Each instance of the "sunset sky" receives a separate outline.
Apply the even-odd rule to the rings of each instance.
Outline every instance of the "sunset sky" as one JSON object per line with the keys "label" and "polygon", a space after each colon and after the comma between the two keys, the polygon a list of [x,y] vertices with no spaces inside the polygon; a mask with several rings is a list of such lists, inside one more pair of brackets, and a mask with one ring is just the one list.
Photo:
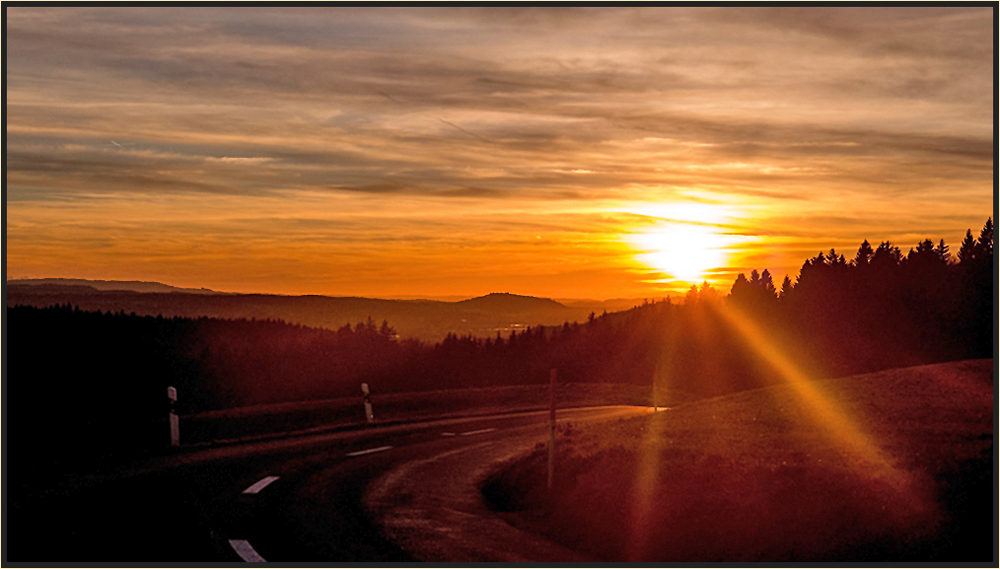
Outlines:
{"label": "sunset sky", "polygon": [[989,8],[554,8],[548,9],[468,8],[14,8],[6,8],[6,266],[8,278],[54,277],[148,281],[237,292],[370,296],[474,296],[498,291],[545,297],[606,299],[676,295],[704,278],[727,293],[736,274],[754,268],[794,279],[804,259],[833,247],[851,258],[862,240],[891,241],[906,251],[924,238],[945,239],[955,253],[967,228],[977,233],[994,209],[994,11]]}

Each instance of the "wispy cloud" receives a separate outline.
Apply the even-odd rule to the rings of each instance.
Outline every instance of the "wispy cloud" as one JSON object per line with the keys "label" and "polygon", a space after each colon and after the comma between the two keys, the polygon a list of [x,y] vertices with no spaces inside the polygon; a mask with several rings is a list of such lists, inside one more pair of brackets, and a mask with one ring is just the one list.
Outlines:
{"label": "wispy cloud", "polygon": [[[7,168],[10,270],[24,274],[30,256],[40,252],[42,218],[63,228],[59,263],[32,259],[30,269],[50,275],[74,270],[73,258],[88,258],[93,275],[112,266],[111,257],[73,243],[105,242],[112,222],[137,215],[134,203],[148,199],[196,209],[199,199],[213,203],[212,216],[198,224],[198,232],[238,241],[256,239],[253,229],[226,220],[247,219],[248,203],[287,204],[289,219],[310,219],[310,208],[332,208],[353,233],[324,237],[297,253],[302,271],[343,242],[369,242],[373,266],[387,261],[377,250],[383,225],[392,222],[400,239],[424,244],[406,253],[438,264],[469,261],[468,249],[449,249],[453,235],[470,248],[497,246],[496,236],[514,230],[499,220],[515,210],[537,222],[561,217],[614,232],[628,228],[595,222],[602,211],[621,211],[624,204],[692,202],[736,205],[754,213],[739,230],[768,237],[745,247],[747,257],[796,269],[795,254],[819,241],[844,242],[889,223],[894,236],[938,228],[946,239],[959,239],[967,223],[990,215],[993,171],[993,20],[990,8],[415,8],[12,8],[7,9]],[[196,237],[170,225],[135,224],[129,237],[139,244],[172,235],[179,251]],[[611,264],[595,270],[590,296],[629,296],[649,288],[608,278]],[[544,254],[575,256],[582,249],[598,259],[613,249],[581,238],[590,231],[567,231],[568,238]],[[283,286],[269,284],[248,258],[241,267],[247,287],[261,290]],[[528,275],[510,281],[529,282],[537,246],[509,259]],[[181,282],[163,270],[155,276],[175,283],[220,288],[214,281]],[[567,296],[549,284],[522,292]],[[462,294],[473,281],[467,274],[449,290]],[[56,200],[60,219],[42,212]],[[83,228],[71,221],[83,215],[95,222]],[[90,208],[95,195],[104,201],[103,211]],[[366,209],[380,215],[350,219]],[[871,211],[892,211],[891,222]],[[472,210],[487,214],[471,224]],[[782,251],[763,256],[765,245]]]}

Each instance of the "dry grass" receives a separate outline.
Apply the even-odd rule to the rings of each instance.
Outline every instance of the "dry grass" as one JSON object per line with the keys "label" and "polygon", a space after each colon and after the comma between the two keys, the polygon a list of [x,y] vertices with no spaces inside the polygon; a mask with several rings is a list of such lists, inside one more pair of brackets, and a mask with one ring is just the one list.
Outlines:
{"label": "dry grass", "polygon": [[820,382],[807,392],[787,384],[703,401],[652,416],[624,420],[597,431],[571,430],[559,438],[555,493],[544,492],[545,449],[493,476],[483,490],[513,524],[544,534],[565,545],[610,561],[985,560],[992,559],[993,475],[993,396],[992,359],[895,370]]}

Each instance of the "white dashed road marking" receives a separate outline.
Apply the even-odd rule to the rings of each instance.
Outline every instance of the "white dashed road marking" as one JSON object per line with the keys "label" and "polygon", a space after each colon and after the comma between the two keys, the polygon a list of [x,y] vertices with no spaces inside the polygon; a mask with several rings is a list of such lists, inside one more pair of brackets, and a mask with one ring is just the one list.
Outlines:
{"label": "white dashed road marking", "polygon": [[449,437],[456,436],[456,433],[452,432],[445,432],[441,433],[441,436],[445,436]]}
{"label": "white dashed road marking", "polygon": [[488,428],[460,433],[461,436],[466,436],[480,434],[488,432],[496,431],[496,428]]}
{"label": "white dashed road marking", "polygon": [[385,451],[394,448],[391,446],[384,446],[380,447],[358,451],[346,454],[346,456],[353,457],[369,454]]}
{"label": "white dashed road marking", "polygon": [[277,476],[268,476],[263,478],[247,488],[241,493],[246,494],[256,494],[269,485],[280,478]]}
{"label": "white dashed road marking", "polygon": [[228,542],[238,555],[246,562],[266,562],[266,560],[257,553],[247,540],[236,540],[230,539]]}

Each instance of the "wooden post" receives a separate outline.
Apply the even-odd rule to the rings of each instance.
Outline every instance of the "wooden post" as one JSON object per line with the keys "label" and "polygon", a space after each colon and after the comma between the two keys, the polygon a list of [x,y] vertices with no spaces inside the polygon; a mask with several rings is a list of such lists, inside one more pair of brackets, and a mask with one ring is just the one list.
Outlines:
{"label": "wooden post", "polygon": [[370,392],[369,387],[367,383],[361,383],[361,389],[363,394],[364,400],[364,406],[366,421],[367,424],[372,424],[374,421],[372,406],[370,399]]}
{"label": "wooden post", "polygon": [[170,447],[178,447],[180,443],[179,432],[179,418],[175,411],[175,406],[177,399],[177,392],[175,388],[171,386],[167,388],[167,395],[169,402],[169,410],[168,414],[170,435]]}
{"label": "wooden post", "polygon": [[550,370],[550,418],[549,441],[548,470],[547,468],[547,488],[551,489],[553,485],[553,480],[555,453],[556,412],[556,401],[555,396],[556,386],[557,370],[554,368]]}

